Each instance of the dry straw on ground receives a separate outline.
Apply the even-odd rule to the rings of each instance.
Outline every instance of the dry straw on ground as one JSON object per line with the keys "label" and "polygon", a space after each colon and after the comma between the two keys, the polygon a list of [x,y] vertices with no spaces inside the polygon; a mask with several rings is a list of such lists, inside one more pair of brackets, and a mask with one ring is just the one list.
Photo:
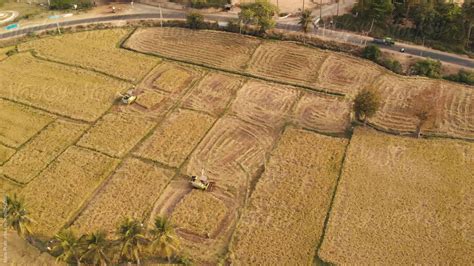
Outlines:
{"label": "dry straw on ground", "polygon": [[152,164],[143,162],[142,160],[131,158],[133,159],[126,159],[123,164],[91,201],[72,226],[72,228],[82,233],[89,233],[100,229],[112,233],[116,230],[117,226],[124,217],[131,217],[142,220],[151,210],[154,203],[158,198],[163,190],[174,175],[174,172],[160,168]]}
{"label": "dry straw on ground", "polygon": [[331,133],[344,133],[350,125],[350,104],[348,100],[333,96],[329,96],[321,94],[311,93],[304,93],[300,100],[298,102],[295,108],[294,121],[298,126],[320,132]]}
{"label": "dry straw on ground", "polygon": [[243,70],[250,58],[253,52],[261,42],[258,39],[230,33],[211,31],[197,31],[180,28],[144,28],[137,31],[126,41],[125,46],[134,50],[146,53],[150,53],[172,58],[215,67],[238,71]]}
{"label": "dry straw on ground", "polygon": [[53,160],[68,147],[76,141],[88,127],[87,125],[57,120],[48,126],[25,145],[2,167],[0,168],[0,172],[12,179],[20,183],[27,183],[38,174]]}
{"label": "dry straw on ground", "polygon": [[42,57],[68,64],[76,65],[82,67],[93,69],[107,74],[134,82],[141,80],[159,61],[158,59],[118,48],[120,41],[128,35],[130,29],[113,29],[105,30],[89,31],[67,34],[35,40],[19,45],[19,50],[21,51],[33,49]]}
{"label": "dry straw on ground", "polygon": [[143,138],[148,134],[156,123],[138,115],[125,113],[116,112],[114,113],[110,113],[104,116],[85,134],[83,136],[78,143],[78,145],[106,153],[111,156],[120,157],[125,155]]}
{"label": "dry straw on ground", "polygon": [[347,140],[320,135],[303,130],[287,129],[277,146],[272,155],[263,175],[259,180],[246,208],[237,226],[230,249],[230,259],[233,264],[244,265],[257,265],[261,264],[282,265],[308,265],[312,263],[314,258],[314,252],[322,235],[324,223],[341,166]]}
{"label": "dry straw on ground", "polygon": [[8,101],[0,99],[0,143],[13,147],[18,147],[27,141],[39,131],[53,121],[54,117],[28,107]]}
{"label": "dry straw on ground", "polygon": [[169,115],[148,138],[144,141],[135,154],[138,156],[149,159],[175,167],[178,167],[186,159],[189,154],[204,136],[214,122],[213,118],[207,115],[193,111],[178,109]]}
{"label": "dry straw on ground", "polygon": [[25,54],[18,54],[10,57],[0,63],[0,95],[5,98],[20,102],[28,105],[73,118],[89,121],[93,121],[97,119],[106,111],[110,108],[117,96],[117,93],[126,91],[128,86],[126,83],[116,81],[108,77],[88,71],[45,61],[37,59],[27,53]]}
{"label": "dry straw on ground", "polygon": [[199,82],[185,98],[182,107],[206,112],[214,116],[219,116],[224,112],[227,105],[241,85],[243,81],[236,76],[232,76],[213,72],[205,76],[202,81]]}
{"label": "dry straw on ground", "polygon": [[401,264],[445,264],[464,265],[472,262],[473,248],[472,244],[474,179],[474,143],[437,139],[417,139],[392,136],[365,129],[356,129],[350,144],[336,194],[324,240],[319,253],[324,261],[337,264],[369,264],[373,263],[386,265]]}
{"label": "dry straw on ground", "polygon": [[119,161],[102,154],[82,148],[71,146],[45,169],[42,173],[21,190],[21,195],[28,204],[30,215],[35,221],[32,227],[36,234],[43,236],[51,236],[57,232],[66,222],[70,221],[81,206],[86,202],[101,183],[110,175],[117,165]]}
{"label": "dry straw on ground", "polygon": [[[8,147],[1,144],[0,145],[0,165],[4,164],[5,162],[9,160],[9,159],[16,151],[13,149]],[[0,167],[0,169],[0,174],[2,171]]]}

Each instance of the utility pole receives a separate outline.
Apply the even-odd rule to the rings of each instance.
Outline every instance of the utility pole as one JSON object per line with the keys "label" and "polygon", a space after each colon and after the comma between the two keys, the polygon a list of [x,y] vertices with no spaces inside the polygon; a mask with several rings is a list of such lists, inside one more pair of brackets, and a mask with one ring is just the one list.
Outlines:
{"label": "utility pole", "polygon": [[159,5],[160,17],[160,26],[163,27],[163,16],[162,12],[161,5]]}
{"label": "utility pole", "polygon": [[324,1],[320,0],[320,20],[322,20],[322,8],[323,2]]}
{"label": "utility pole", "polygon": [[340,0],[336,0],[337,4],[337,8],[336,15],[338,18],[339,14],[339,6]]}
{"label": "utility pole", "polygon": [[304,13],[305,7],[305,0],[303,0],[302,12],[303,11]]}
{"label": "utility pole", "polygon": [[474,25],[474,23],[470,23],[470,24],[467,37],[466,44],[466,48],[469,49],[470,42],[471,32],[472,34],[472,29]]}

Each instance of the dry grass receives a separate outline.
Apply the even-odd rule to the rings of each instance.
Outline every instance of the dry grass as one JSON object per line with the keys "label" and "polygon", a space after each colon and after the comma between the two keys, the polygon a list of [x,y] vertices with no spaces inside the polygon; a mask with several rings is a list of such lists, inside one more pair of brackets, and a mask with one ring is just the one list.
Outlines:
{"label": "dry grass", "polygon": [[96,70],[110,75],[134,82],[141,80],[159,61],[158,59],[144,55],[125,50],[118,47],[120,41],[128,35],[130,29],[112,29],[108,30],[87,31],[45,38],[32,41],[19,45],[19,51],[33,49],[41,56],[52,60],[75,65]]}
{"label": "dry grass", "polygon": [[72,146],[66,150],[63,154],[50,164],[41,174],[22,189],[21,194],[28,204],[31,216],[36,222],[33,226],[33,230],[40,236],[50,236],[55,233],[67,222],[73,217],[83,203],[88,200],[94,191],[115,168],[119,161],[111,158],[102,154],[78,147]]}
{"label": "dry grass", "polygon": [[124,92],[127,88],[127,84],[92,72],[62,65],[39,60],[26,53],[27,54],[18,54],[8,58],[0,63],[0,95],[5,98],[14,100],[29,105],[74,118],[89,121],[93,121],[99,118],[103,113],[109,109],[117,95],[117,92]]}
{"label": "dry grass", "polygon": [[155,54],[175,59],[189,61],[195,63],[232,70],[243,70],[246,64],[249,60],[253,52],[261,42],[257,39],[236,34],[211,31],[198,31],[180,28],[146,28],[137,30],[126,42],[125,46],[136,51]]}
{"label": "dry grass", "polygon": [[0,48],[0,61],[6,58],[7,58],[7,57],[6,53],[16,48],[14,47],[10,46],[12,47],[8,47]]}
{"label": "dry grass", "polygon": [[172,216],[172,221],[178,230],[191,233],[203,237],[210,237],[214,235],[223,221],[228,211],[227,207],[224,202],[217,198],[211,193],[195,190],[186,195],[177,205],[173,211]]}
{"label": "dry grass", "polygon": [[357,129],[354,134],[348,151],[324,240],[318,255],[325,261],[338,264],[444,264],[465,265],[472,262],[472,229],[474,225],[472,216],[474,177],[474,143],[434,139],[424,140],[392,136],[365,129]]}
{"label": "dry grass", "polygon": [[20,183],[27,183],[38,174],[53,160],[68,147],[74,143],[82,134],[87,129],[87,125],[61,121],[58,120],[47,127],[36,136],[18,151],[0,170],[3,174]]}
{"label": "dry grass", "polygon": [[350,104],[347,100],[336,97],[312,93],[304,93],[303,95],[297,104],[295,110],[294,122],[299,126],[320,132],[331,133],[344,133],[350,124]]}
{"label": "dry grass", "polygon": [[214,121],[212,117],[204,114],[192,111],[179,109],[170,114],[148,139],[146,139],[135,153],[138,156],[149,159],[175,167],[178,167],[187,157],[192,150],[199,142],[211,126]]}
{"label": "dry grass", "polygon": [[110,113],[104,116],[85,134],[83,136],[78,143],[78,145],[100,151],[114,157],[122,157],[128,153],[141,139],[147,135],[156,124],[156,123],[136,114],[115,112],[116,113]]}
{"label": "dry grass", "polygon": [[268,164],[263,175],[259,180],[250,200],[239,222],[230,247],[231,264],[246,265],[308,265],[312,264],[315,250],[322,234],[325,219],[330,203],[340,169],[347,140],[329,137],[301,130],[289,129],[283,135]]}
{"label": "dry grass", "polygon": [[227,105],[237,90],[242,84],[243,80],[237,77],[214,72],[208,74],[197,86],[192,89],[191,93],[187,95],[182,106],[186,108],[207,112],[214,116],[219,116],[224,112]]}
{"label": "dry grass", "polygon": [[324,51],[306,47],[294,43],[280,42],[265,42],[258,48],[249,64],[248,72],[254,75],[269,78],[280,81],[281,80],[292,83],[314,87],[318,77],[318,71],[320,67],[327,55]]}
{"label": "dry grass", "polygon": [[101,229],[111,233],[116,229],[119,222],[125,217],[131,217],[139,219],[143,219],[145,215],[149,213],[154,203],[158,198],[165,187],[174,174],[172,171],[159,168],[149,163],[136,159],[126,159],[123,164],[94,198],[90,202],[86,209],[80,215],[73,225],[72,228],[82,233],[89,233]]}
{"label": "dry grass", "polygon": [[277,86],[277,85],[254,81],[250,81],[245,84],[243,88],[238,91],[237,96],[231,108],[231,113],[245,121],[254,124],[267,126],[271,128],[279,128],[285,122],[298,95],[297,91],[289,87]]}
{"label": "dry grass", "polygon": [[322,88],[327,91],[345,94],[355,95],[357,91],[365,87],[370,86],[377,76],[383,73],[382,72],[381,68],[373,63],[362,59],[334,53],[326,58],[319,71],[317,86]]}
{"label": "dry grass", "polygon": [[166,99],[166,95],[157,91],[149,89],[143,89],[142,93],[139,94],[136,103],[146,108],[147,109],[154,109],[157,105],[161,103]]}
{"label": "dry grass", "polygon": [[27,141],[39,131],[45,127],[48,124],[53,121],[54,117],[27,107],[7,101],[0,99],[0,143],[14,147],[18,147]]}
{"label": "dry grass", "polygon": [[[16,151],[13,149],[5,146],[1,144],[0,145],[0,165],[4,164],[5,162],[9,160],[9,159]],[[0,169],[0,174],[2,171],[0,167]]]}
{"label": "dry grass", "polygon": [[[422,133],[446,135],[454,137],[462,137],[474,139],[474,95],[472,88],[447,82],[420,78],[405,78],[389,75],[385,75],[375,82],[375,87],[377,87],[381,94],[383,99],[381,107],[374,117],[368,121],[373,124],[386,130],[393,130],[404,133],[410,133],[415,132],[418,126],[421,126]],[[426,112],[427,118],[422,124],[418,114],[422,112]]]}
{"label": "dry grass", "polygon": [[141,89],[153,89],[158,90],[169,93],[174,95],[178,95],[185,91],[202,75],[202,71],[195,68],[184,66],[178,64],[170,63],[166,62],[161,64],[152,71],[141,83],[138,88]]}

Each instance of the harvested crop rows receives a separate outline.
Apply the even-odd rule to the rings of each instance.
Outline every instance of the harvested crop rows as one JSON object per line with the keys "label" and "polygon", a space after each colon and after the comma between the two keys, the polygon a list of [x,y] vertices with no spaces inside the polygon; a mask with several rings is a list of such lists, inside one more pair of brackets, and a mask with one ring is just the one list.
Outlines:
{"label": "harvested crop rows", "polygon": [[350,104],[347,100],[332,96],[328,96],[323,94],[308,93],[304,93],[300,100],[298,102],[295,109],[294,120],[295,124],[301,127],[319,132],[332,133],[344,133],[350,125]]}
{"label": "harvested crop rows", "polygon": [[243,81],[235,76],[226,75],[219,73],[208,73],[199,84],[192,89],[191,93],[189,93],[183,101],[182,107],[199,111],[207,112],[216,117],[220,116],[224,112],[227,105],[242,83]]}
{"label": "harvested crop rows", "polygon": [[78,143],[79,146],[90,148],[94,150],[100,151],[114,157],[122,157],[127,153],[144,137],[149,133],[156,123],[136,114],[123,113],[119,112],[105,114],[80,140]]}
{"label": "harvested crop rows", "polygon": [[133,82],[141,80],[159,61],[155,58],[121,49],[118,46],[120,41],[128,35],[129,29],[113,29],[111,30],[106,30],[88,31],[57,36],[32,41],[19,45],[19,50],[22,51],[33,49],[42,57],[65,63],[92,69]]}
{"label": "harvested crop rows", "polygon": [[42,131],[18,151],[4,166],[0,168],[0,172],[12,179],[20,183],[27,183],[38,174],[53,160],[68,147],[74,143],[82,134],[87,129],[87,125],[61,121],[57,120]]}
{"label": "harvested crop rows", "polygon": [[472,248],[470,236],[473,227],[472,210],[474,179],[474,143],[434,139],[424,140],[392,136],[365,129],[357,129],[351,141],[338,187],[324,240],[319,255],[324,261],[339,264],[348,264],[356,262],[362,264],[372,263],[389,265],[394,264],[469,264],[472,259]]}
{"label": "harvested crop rows", "polygon": [[313,262],[314,251],[322,234],[324,222],[330,203],[341,165],[347,140],[329,137],[301,130],[287,129],[274,151],[262,177],[260,178],[234,234],[230,249],[230,259],[232,264],[245,265],[258,265],[262,264],[281,265],[309,265]]}
{"label": "harvested crop rows", "polygon": [[248,72],[254,75],[269,78],[276,80],[282,80],[302,85],[311,86],[317,81],[319,68],[327,56],[327,53],[321,50],[309,48],[294,43],[276,42],[266,42],[257,48],[257,50],[249,63]]}
{"label": "harvested crop rows", "polygon": [[18,147],[27,141],[47,125],[53,121],[54,117],[24,106],[0,99],[0,143],[13,147]]}
{"label": "harvested crop rows", "polygon": [[102,154],[78,147],[72,146],[66,150],[63,154],[54,161],[37,177],[21,190],[21,194],[28,203],[29,208],[32,218],[36,221],[33,225],[33,230],[38,234],[45,236],[50,236],[54,234],[73,217],[82,204],[87,201],[93,192],[113,170],[117,165],[119,161],[111,158]]}
{"label": "harvested crop rows", "polygon": [[153,204],[157,199],[174,174],[174,172],[160,168],[149,163],[146,163],[138,159],[133,158],[131,159],[126,159],[123,164],[90,202],[87,207],[73,224],[72,228],[82,233],[87,233],[96,231],[100,229],[113,233],[120,221],[126,217],[131,217],[141,219],[151,211]]}
{"label": "harvested crop rows", "polygon": [[125,47],[141,52],[155,54],[180,60],[231,70],[238,71],[243,70],[250,58],[252,53],[260,43],[260,40],[230,33],[207,31],[203,34],[203,31],[195,31],[187,29],[177,28],[146,28],[139,29],[125,42]]}
{"label": "harvested crop rows", "polygon": [[[438,81],[420,78],[400,78],[390,75],[385,75],[375,82],[375,85],[379,90],[384,100],[379,111],[369,121],[378,127],[388,131],[394,130],[403,133],[414,133],[419,125],[423,134],[444,135],[474,139],[474,94],[472,88],[465,86],[452,84],[447,82]],[[425,121],[419,118],[422,114],[426,115]]]}
{"label": "harvested crop rows", "polygon": [[135,155],[162,163],[170,166],[177,167],[185,160],[194,147],[198,144],[201,139],[209,129],[214,121],[212,117],[204,114],[188,110],[178,109],[167,117],[158,127],[141,145]]}
{"label": "harvested crop rows", "polygon": [[4,98],[16,101],[55,113],[80,120],[93,121],[99,118],[112,104],[118,92],[124,92],[127,88],[126,83],[116,81],[110,78],[92,72],[45,61],[37,59],[27,53],[22,53],[10,57],[0,63],[0,95]]}
{"label": "harvested crop rows", "polygon": [[[5,162],[9,160],[9,159],[16,151],[13,149],[8,147],[1,144],[0,145],[0,165],[4,164]],[[0,170],[0,175],[2,171],[3,170]]]}

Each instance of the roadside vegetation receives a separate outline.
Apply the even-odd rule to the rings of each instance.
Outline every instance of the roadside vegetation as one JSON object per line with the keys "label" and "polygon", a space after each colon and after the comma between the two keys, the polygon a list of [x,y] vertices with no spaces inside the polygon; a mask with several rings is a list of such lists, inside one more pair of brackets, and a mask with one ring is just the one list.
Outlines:
{"label": "roadside vegetation", "polygon": [[390,36],[394,38],[429,46],[438,49],[452,52],[463,53],[472,53],[474,50],[474,43],[472,40],[472,33],[474,25],[474,2],[466,1],[461,7],[457,4],[447,1],[383,0],[360,0],[353,9],[352,13],[337,17],[335,20],[337,27],[355,31],[367,33],[373,36],[379,37]]}

